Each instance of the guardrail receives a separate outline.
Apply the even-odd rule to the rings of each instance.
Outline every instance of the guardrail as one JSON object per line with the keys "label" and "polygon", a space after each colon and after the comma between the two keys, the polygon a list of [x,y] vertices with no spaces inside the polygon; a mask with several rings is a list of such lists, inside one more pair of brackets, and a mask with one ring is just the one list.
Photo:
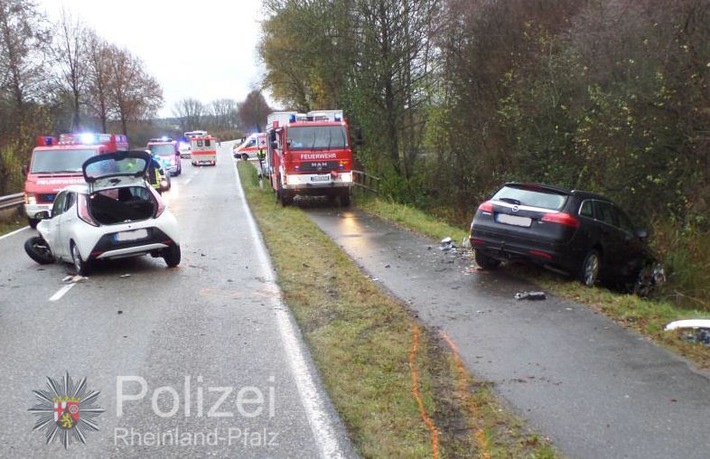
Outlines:
{"label": "guardrail", "polygon": [[354,177],[353,184],[374,193],[378,193],[378,190],[380,178],[373,176],[362,171],[356,170],[352,170],[353,176]]}
{"label": "guardrail", "polygon": [[17,193],[10,195],[4,196],[0,196],[0,210],[10,209],[12,208],[21,206],[24,202],[24,193]]}

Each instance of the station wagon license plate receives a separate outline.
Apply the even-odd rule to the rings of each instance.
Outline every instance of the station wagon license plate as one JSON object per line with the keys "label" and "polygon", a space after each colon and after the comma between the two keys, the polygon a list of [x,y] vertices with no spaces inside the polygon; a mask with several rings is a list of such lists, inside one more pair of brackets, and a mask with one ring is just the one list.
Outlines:
{"label": "station wagon license plate", "polygon": [[511,215],[503,213],[500,213],[496,215],[497,222],[517,226],[526,227],[530,227],[532,223],[532,219],[528,217],[517,216],[515,215]]}
{"label": "station wagon license plate", "polygon": [[131,241],[141,239],[148,237],[148,231],[145,229],[138,229],[138,230],[119,232],[114,235],[114,240],[118,242]]}
{"label": "station wagon license plate", "polygon": [[313,176],[311,177],[311,181],[318,182],[323,182],[330,181],[330,175],[316,175],[318,176]]}

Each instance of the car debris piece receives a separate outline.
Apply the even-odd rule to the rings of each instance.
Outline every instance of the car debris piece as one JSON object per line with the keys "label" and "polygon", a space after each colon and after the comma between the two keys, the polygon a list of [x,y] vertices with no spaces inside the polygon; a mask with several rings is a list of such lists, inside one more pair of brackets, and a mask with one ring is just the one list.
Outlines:
{"label": "car debris piece", "polygon": [[518,300],[526,299],[531,300],[546,300],[546,294],[541,291],[526,291],[524,292],[517,292],[514,297]]}
{"label": "car debris piece", "polygon": [[665,331],[678,329],[683,328],[705,328],[710,329],[710,319],[685,319],[671,322],[665,327]]}
{"label": "car debris piece", "polygon": [[710,319],[687,319],[683,320],[680,320],[669,323],[665,328],[666,331],[687,329],[691,329],[692,332],[684,334],[681,339],[691,342],[701,343],[710,348]]}
{"label": "car debris piece", "polygon": [[444,251],[448,251],[456,248],[457,247],[452,238],[451,237],[447,237],[443,239],[442,239],[440,243],[440,250]]}

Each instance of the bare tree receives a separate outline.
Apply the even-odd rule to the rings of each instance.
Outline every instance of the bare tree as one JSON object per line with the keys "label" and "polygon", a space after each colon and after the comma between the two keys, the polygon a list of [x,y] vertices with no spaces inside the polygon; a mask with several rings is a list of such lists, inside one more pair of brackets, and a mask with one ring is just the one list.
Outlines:
{"label": "bare tree", "polygon": [[185,98],[175,103],[172,110],[173,114],[177,119],[183,132],[202,128],[202,119],[206,112],[203,103],[196,99],[192,98]]}
{"label": "bare tree", "polygon": [[108,120],[111,114],[110,92],[109,89],[111,82],[110,76],[111,72],[110,67],[111,57],[116,51],[113,50],[114,46],[110,45],[104,40],[99,37],[92,29],[87,34],[88,76],[88,82],[87,86],[88,92],[87,107],[89,108],[89,112],[98,118],[102,128],[102,132],[107,132],[107,128]]}
{"label": "bare tree", "polygon": [[75,20],[66,10],[62,9],[59,22],[56,29],[58,33],[54,36],[53,59],[57,64],[54,68],[58,75],[58,85],[60,89],[69,93],[72,107],[72,130],[77,131],[82,130],[81,113],[81,106],[87,84],[87,78],[89,74],[88,45],[88,35],[85,28],[80,20]]}
{"label": "bare tree", "polygon": [[212,124],[214,129],[220,130],[231,129],[237,127],[238,117],[238,104],[232,99],[219,99],[209,103],[209,111],[212,117]]}
{"label": "bare tree", "polygon": [[116,114],[121,123],[123,133],[128,134],[128,122],[143,120],[154,116],[163,103],[162,89],[156,80],[144,71],[142,61],[134,56],[127,50],[114,48],[110,63],[111,77],[111,83],[109,87],[111,104],[115,109]]}

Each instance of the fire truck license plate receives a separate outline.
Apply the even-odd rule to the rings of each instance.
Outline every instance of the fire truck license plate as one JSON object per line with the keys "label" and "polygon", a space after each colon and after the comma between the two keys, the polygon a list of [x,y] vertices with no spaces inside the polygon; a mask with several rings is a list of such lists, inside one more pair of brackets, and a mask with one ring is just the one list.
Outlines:
{"label": "fire truck license plate", "polygon": [[148,233],[146,229],[137,229],[139,230],[120,232],[121,233],[116,233],[114,237],[115,241],[120,242],[125,241],[129,241],[141,239],[148,237]]}
{"label": "fire truck license plate", "polygon": [[319,175],[317,176],[313,176],[311,177],[311,181],[318,182],[330,181],[330,175]]}

